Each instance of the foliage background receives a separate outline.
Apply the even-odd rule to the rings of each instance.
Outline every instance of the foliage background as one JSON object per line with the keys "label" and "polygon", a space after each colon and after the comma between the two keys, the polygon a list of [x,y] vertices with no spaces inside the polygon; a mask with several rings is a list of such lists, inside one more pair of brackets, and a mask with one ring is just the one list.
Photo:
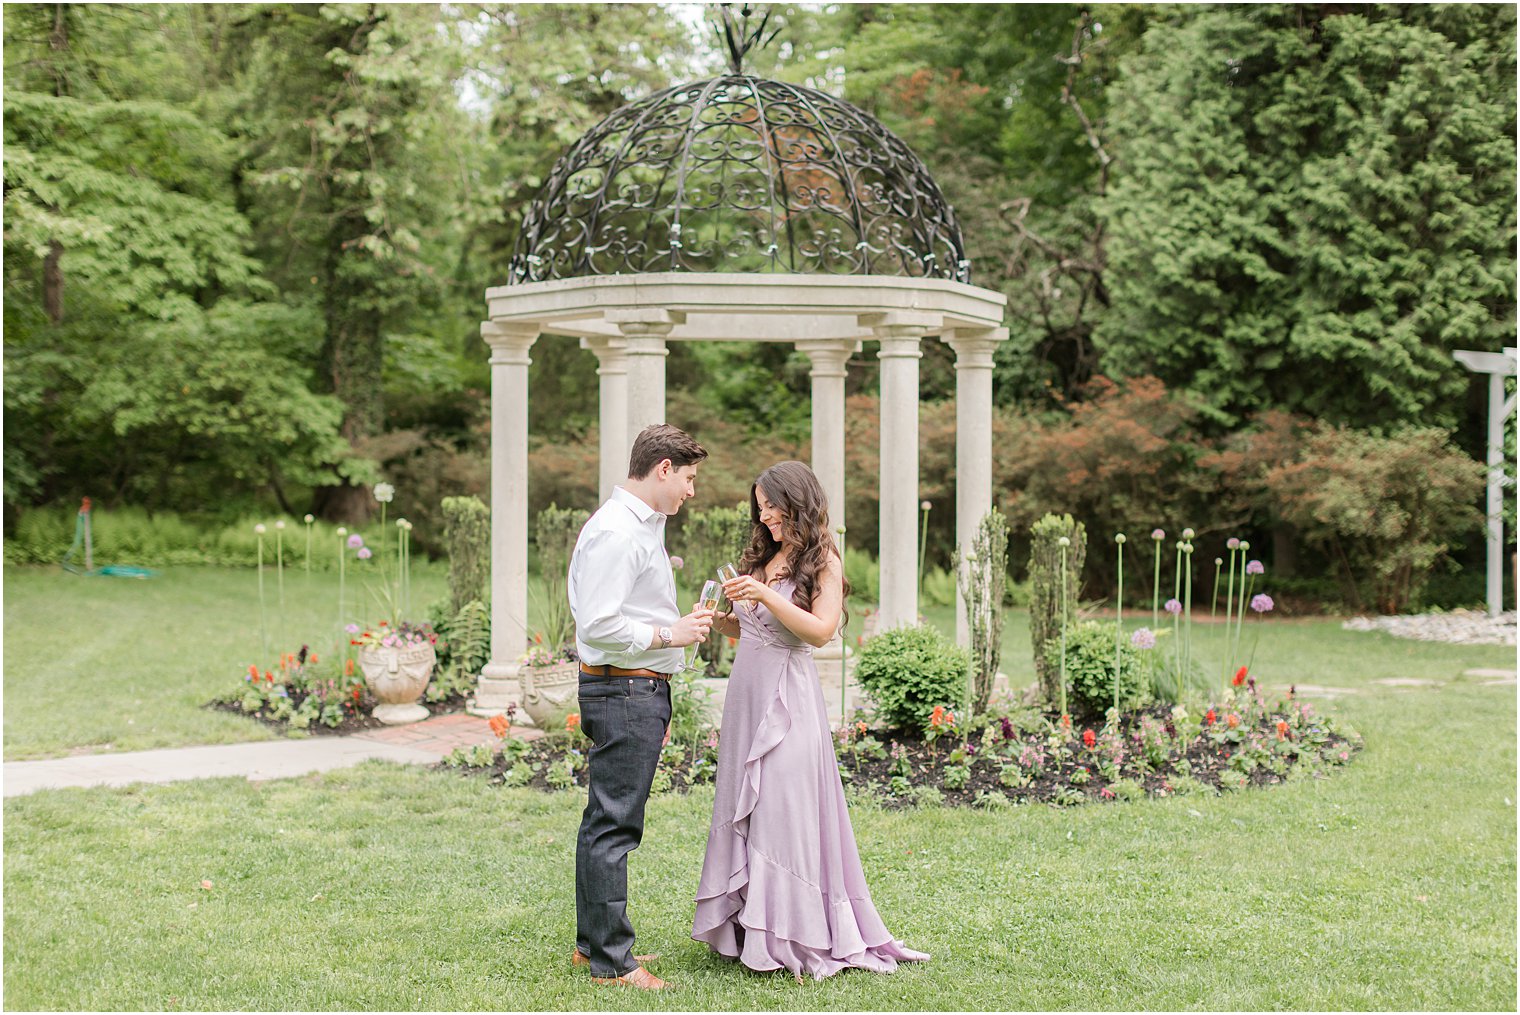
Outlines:
{"label": "foliage background", "polygon": [[[1249,536],[1273,567],[1326,601],[1459,604],[1481,598],[1482,535],[1467,513],[1483,496],[1458,458],[1483,458],[1485,390],[1449,357],[1453,348],[1499,349],[1515,340],[1515,9],[1502,5],[865,5],[773,5],[776,39],[749,59],[752,70],[830,90],[875,114],[924,158],[963,220],[976,283],[1008,294],[1010,339],[996,355],[995,489],[1015,525],[1011,560],[1025,559],[1028,520],[1069,510],[1097,533],[1164,526]],[[173,514],[212,541],[222,528],[274,511],[354,526],[375,509],[365,485],[387,478],[425,550],[442,550],[442,497],[487,494],[488,366],[477,331],[483,290],[503,277],[523,211],[563,147],[624,102],[720,68],[714,37],[696,9],[662,5],[13,5],[5,17],[5,530],[12,559],[41,559],[26,538],[31,513],[67,514],[88,494],[104,509]],[[713,449],[700,491],[709,506],[742,501],[754,462],[807,456],[809,384],[805,357],[780,344],[676,345],[668,361],[670,417]],[[1319,425],[1346,428],[1345,447],[1429,427],[1452,505],[1414,554],[1424,569],[1393,600],[1377,582],[1379,519],[1344,511],[1335,533],[1311,532],[1278,479],[1309,460],[1305,435]],[[595,506],[595,359],[568,340],[545,336],[532,350],[530,505]],[[929,341],[922,364],[921,496],[930,500],[929,563],[947,567],[953,543],[954,356]],[[849,366],[849,542],[875,552],[876,351],[869,342]],[[1333,542],[1365,548],[1361,564],[1326,551]],[[1109,587],[1099,554],[1088,592]]]}

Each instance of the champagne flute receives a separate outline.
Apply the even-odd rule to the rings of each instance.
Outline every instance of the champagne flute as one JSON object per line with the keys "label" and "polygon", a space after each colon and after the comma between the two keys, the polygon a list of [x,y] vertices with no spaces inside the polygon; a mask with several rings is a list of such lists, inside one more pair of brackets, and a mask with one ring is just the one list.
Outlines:
{"label": "champagne flute", "polygon": [[[720,579],[725,583],[729,582],[739,577],[739,573],[736,567],[731,561],[720,566],[717,570]],[[754,607],[753,603],[747,600],[740,601],[740,603],[746,610],[753,611]]]}
{"label": "champagne flute", "polygon": [[700,600],[700,608],[716,611],[722,596],[722,587],[719,582],[712,580],[706,580],[702,589]]}

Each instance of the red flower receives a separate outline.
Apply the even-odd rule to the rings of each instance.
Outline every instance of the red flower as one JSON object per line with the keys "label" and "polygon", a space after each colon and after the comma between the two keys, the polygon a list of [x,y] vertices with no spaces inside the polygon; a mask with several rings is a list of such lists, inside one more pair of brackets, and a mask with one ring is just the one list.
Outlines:
{"label": "red flower", "polygon": [[265,678],[266,682],[270,683],[274,683],[274,678],[272,672],[266,670],[265,674]]}
{"label": "red flower", "polygon": [[1216,711],[1211,707],[1206,713],[1204,719],[1206,725],[1213,725],[1217,720],[1217,716]]}
{"label": "red flower", "polygon": [[1096,737],[1094,733],[1091,729],[1085,729],[1082,736],[1084,745],[1089,749],[1093,748],[1096,741]]}
{"label": "red flower", "polygon": [[1247,667],[1242,665],[1236,673],[1232,682],[1233,686],[1240,686],[1245,683],[1247,672]]}

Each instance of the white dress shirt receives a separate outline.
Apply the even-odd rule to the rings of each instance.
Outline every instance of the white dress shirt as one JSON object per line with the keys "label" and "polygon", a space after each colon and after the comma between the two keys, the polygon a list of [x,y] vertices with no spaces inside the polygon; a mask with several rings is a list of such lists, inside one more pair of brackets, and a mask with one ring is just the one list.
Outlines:
{"label": "white dress shirt", "polygon": [[675,624],[680,617],[672,568],[664,545],[665,515],[619,485],[611,496],[586,523],[579,535],[569,564],[568,597],[576,625],[576,644],[580,660],[590,666],[606,665],[671,673],[681,670],[684,654],[681,648],[660,649],[656,628]]}

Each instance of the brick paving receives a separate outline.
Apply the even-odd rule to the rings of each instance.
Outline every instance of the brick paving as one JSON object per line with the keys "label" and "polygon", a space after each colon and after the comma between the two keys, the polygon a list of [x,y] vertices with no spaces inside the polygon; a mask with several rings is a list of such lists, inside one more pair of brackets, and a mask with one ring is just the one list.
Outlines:
{"label": "brick paving", "polygon": [[[353,735],[353,739],[403,746],[436,754],[441,758],[459,747],[470,747],[482,744],[496,745],[500,740],[490,727],[488,719],[463,712],[432,717],[412,724],[368,730]],[[516,739],[533,740],[543,737],[543,732],[532,727],[512,726],[508,734]]]}

